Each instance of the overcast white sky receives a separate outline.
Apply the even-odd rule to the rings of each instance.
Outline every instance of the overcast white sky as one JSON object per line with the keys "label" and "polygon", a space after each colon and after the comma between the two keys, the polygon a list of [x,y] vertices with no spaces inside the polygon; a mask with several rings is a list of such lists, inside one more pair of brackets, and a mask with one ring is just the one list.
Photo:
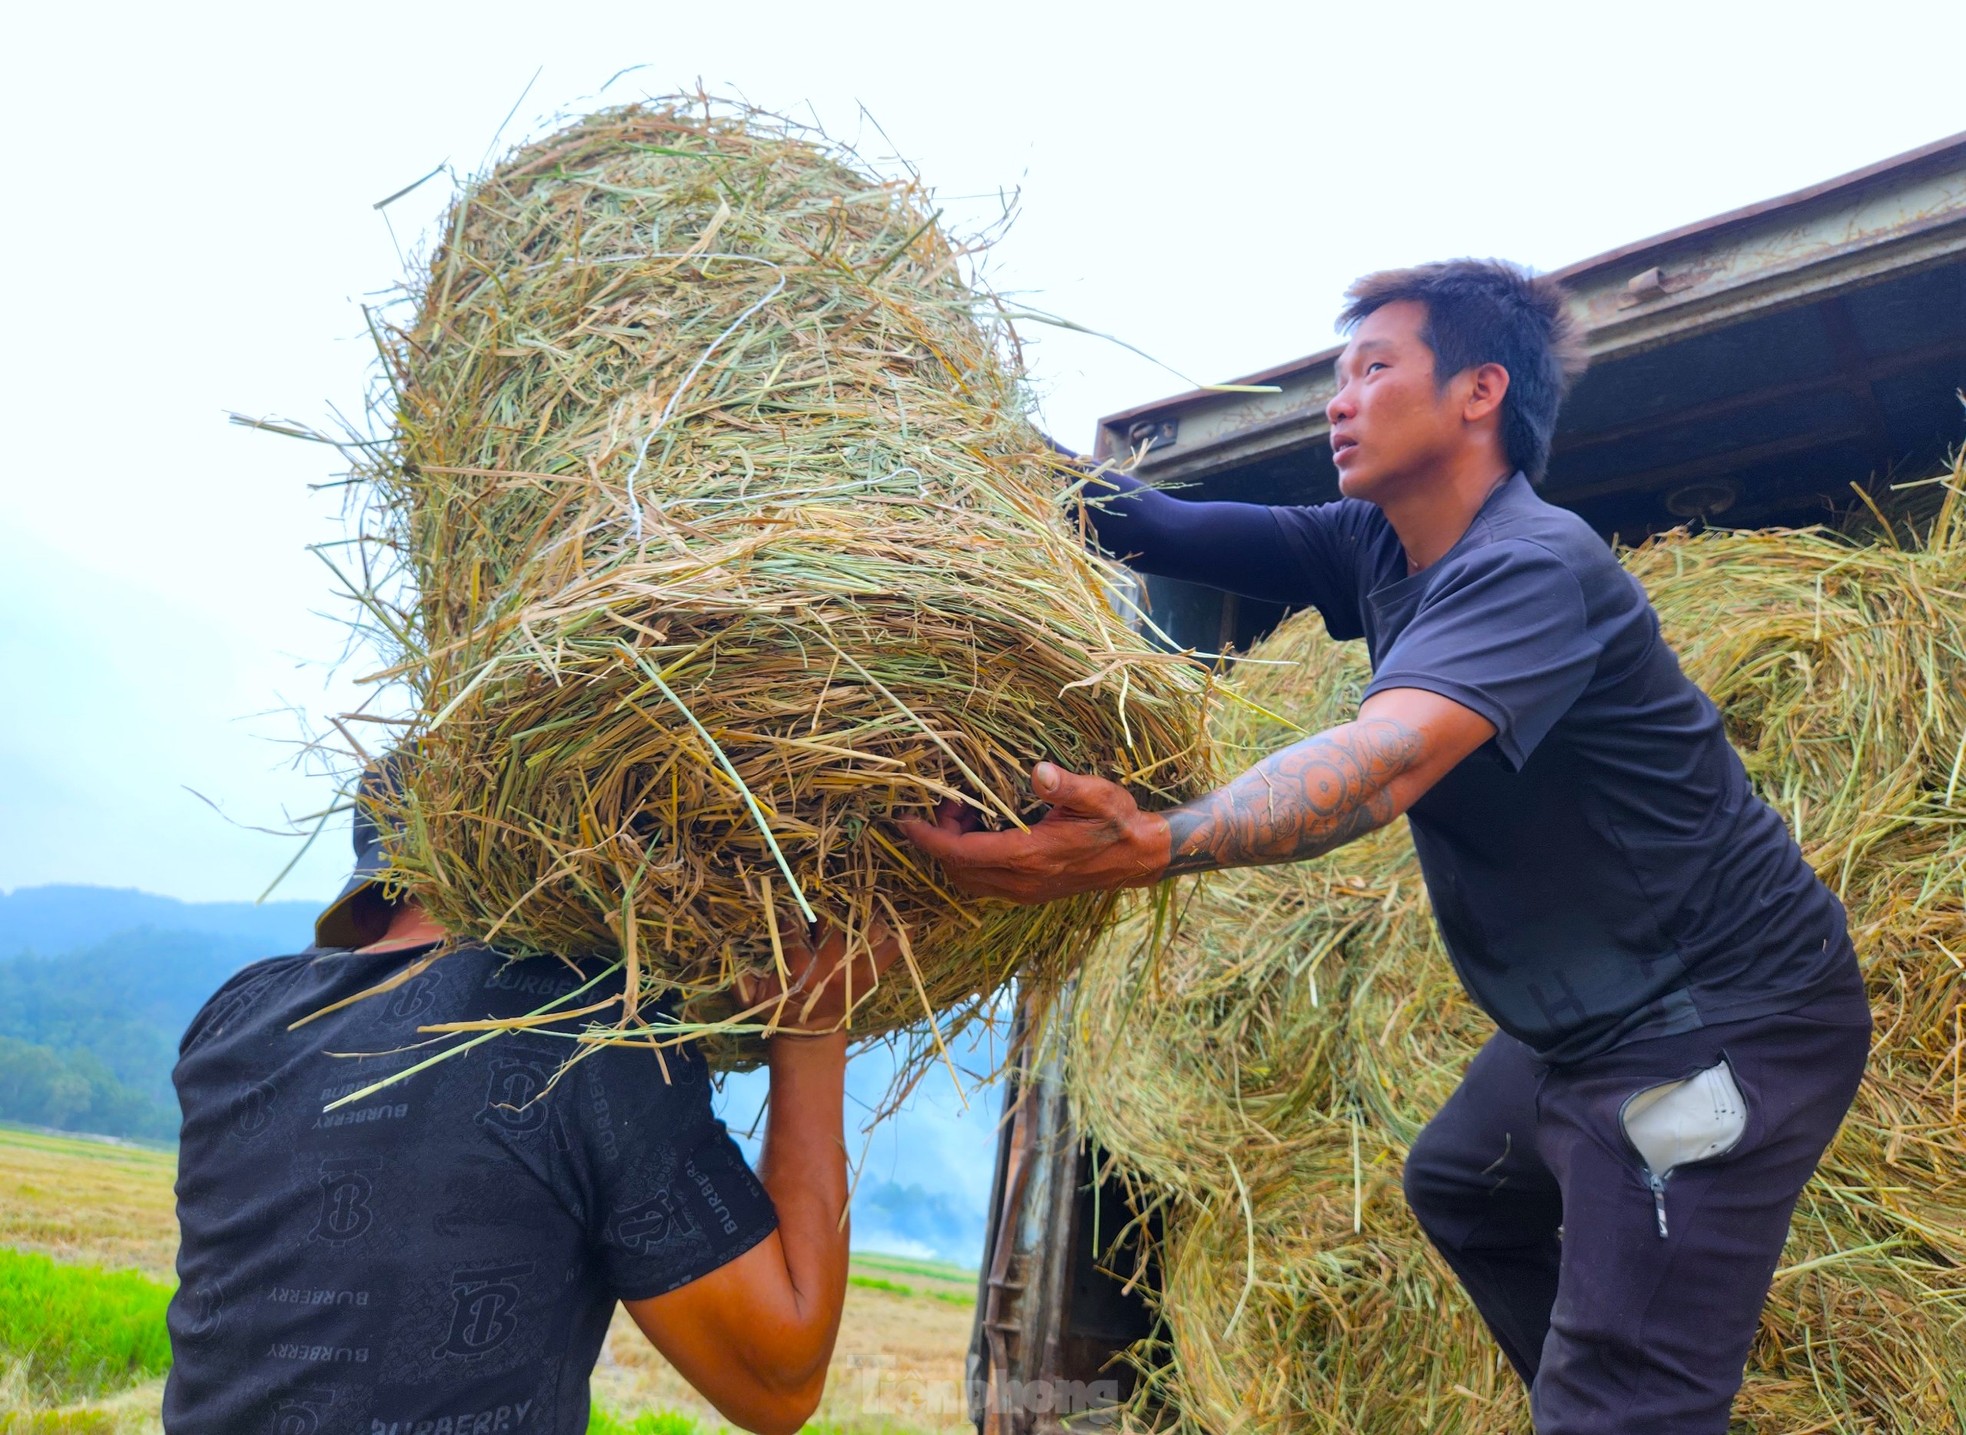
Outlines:
{"label": "overcast white sky", "polygon": [[[0,258],[6,285],[4,517],[0,537],[0,889],[56,881],[127,885],[194,899],[256,896],[292,847],[229,825],[186,791],[195,788],[242,823],[272,824],[327,797],[291,764],[296,710],[317,717],[350,701],[325,573],[304,547],[336,536],[335,503],[307,489],[334,473],[330,452],[226,426],[226,409],[317,419],[358,406],[370,355],[357,304],[400,277],[398,248],[371,204],[442,162],[471,171],[530,80],[509,140],[557,111],[584,106],[617,70],[642,64],[608,99],[704,84],[786,112],[814,111],[830,132],[887,154],[860,107],[967,219],[989,212],[998,189],[1021,189],[1021,215],[991,261],[996,284],[1138,345],[1198,379],[1219,379],[1325,346],[1341,288],[1359,271],[1456,253],[1505,254],[1545,268],[1829,176],[1966,128],[1955,63],[1966,37],[1966,6],[1948,3],[1799,4],[1102,6],[996,0],[982,6],[396,3],[37,7],[13,21],[0,108],[12,140]],[[1124,349],[1042,329],[1029,335],[1046,422],[1061,439],[1087,441],[1096,416],[1182,386]],[[346,839],[339,830],[280,893],[320,897],[339,885]],[[435,182],[388,212],[406,246],[444,198]]]}

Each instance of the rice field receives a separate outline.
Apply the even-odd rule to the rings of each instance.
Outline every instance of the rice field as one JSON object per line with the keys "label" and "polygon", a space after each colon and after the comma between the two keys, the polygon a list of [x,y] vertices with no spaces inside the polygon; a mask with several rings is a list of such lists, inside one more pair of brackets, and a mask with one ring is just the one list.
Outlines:
{"label": "rice field", "polygon": [[65,1262],[84,1262],[114,1269],[135,1269],[157,1280],[172,1280],[177,1238],[172,1189],[176,1165],[173,1151],[50,1134],[0,1124],[0,1246],[43,1254]]}
{"label": "rice field", "polygon": [[[164,1306],[175,1283],[174,1153],[0,1125],[0,1435],[156,1435],[168,1354],[162,1327]],[[977,1276],[956,1265],[870,1253],[856,1254],[827,1396],[812,1430],[824,1435],[913,1435],[967,1429],[961,1383]],[[725,1424],[654,1351],[624,1314],[618,1312],[593,1380],[595,1411],[589,1435],[715,1435]]]}

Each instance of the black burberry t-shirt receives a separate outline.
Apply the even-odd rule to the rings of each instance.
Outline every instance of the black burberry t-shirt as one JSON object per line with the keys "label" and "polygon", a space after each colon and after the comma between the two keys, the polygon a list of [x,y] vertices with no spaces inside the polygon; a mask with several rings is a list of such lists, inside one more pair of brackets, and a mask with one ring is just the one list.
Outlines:
{"label": "black burberry t-shirt", "polygon": [[1493,492],[1462,537],[1438,561],[1411,575],[1398,536],[1377,506],[1350,499],[1309,507],[1183,502],[1118,479],[1121,495],[1093,516],[1102,544],[1146,570],[1320,611],[1334,640],[1365,639],[1374,675],[1365,695],[1399,687],[1431,690],[1483,715],[1497,734],[1412,805],[1408,823],[1445,945],[1470,995],[1499,1025],[1551,1062],[1575,1061],[1626,1042],[1797,1008],[1830,992],[1862,993],[1842,906],[1811,870],[1777,812],[1756,796],[1713,703],[1681,672],[1642,587],[1579,516],[1544,502],[1520,473]]}
{"label": "black burberry t-shirt", "polygon": [[[313,953],[258,962],[226,982],[188,1027],[174,1077],[183,1113],[178,1182],[180,1287],[167,1315],[174,1355],[162,1416],[173,1435],[490,1435],[494,1431],[577,1435],[588,1427],[588,1381],[616,1302],[662,1295],[712,1271],[759,1243],[777,1224],[769,1198],[712,1112],[707,1070],[686,1048],[604,1047],[562,1070],[575,1045],[563,1035],[501,1034],[343,1107],[329,1104],[470,1039],[418,1033],[428,1023],[528,1014],[569,995],[605,968],[538,958],[513,962],[478,947],[446,954],[396,990],[354,1002],[291,1031],[289,1024],[381,983],[420,954]],[[568,1003],[580,1007],[619,991],[617,974]]]}

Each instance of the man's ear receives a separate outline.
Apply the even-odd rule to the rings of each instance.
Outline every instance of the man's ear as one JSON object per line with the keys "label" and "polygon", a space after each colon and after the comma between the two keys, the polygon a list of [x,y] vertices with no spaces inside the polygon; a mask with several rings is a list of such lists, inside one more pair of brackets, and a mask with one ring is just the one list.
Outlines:
{"label": "man's ear", "polygon": [[1510,382],[1508,371],[1499,363],[1489,362],[1477,366],[1467,372],[1469,384],[1463,406],[1464,422],[1478,423],[1494,415],[1498,415]]}

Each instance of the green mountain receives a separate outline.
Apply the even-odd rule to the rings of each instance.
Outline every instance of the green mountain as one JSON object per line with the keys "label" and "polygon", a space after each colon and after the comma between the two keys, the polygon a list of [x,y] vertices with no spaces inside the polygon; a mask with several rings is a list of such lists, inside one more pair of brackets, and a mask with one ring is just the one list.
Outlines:
{"label": "green mountain", "polygon": [[30,951],[47,956],[91,946],[118,933],[140,929],[192,932],[245,940],[264,954],[297,950],[311,939],[311,922],[322,904],[309,901],[192,903],[131,889],[68,885],[45,885],[0,893],[0,958]]}
{"label": "green mountain", "polygon": [[260,957],[299,950],[310,940],[315,903],[185,903],[132,890],[64,886],[20,889],[0,897],[0,1009],[0,1119],[127,1137],[168,1140],[176,1137],[177,1109],[169,1078],[180,1034],[204,1001],[234,970]]}

